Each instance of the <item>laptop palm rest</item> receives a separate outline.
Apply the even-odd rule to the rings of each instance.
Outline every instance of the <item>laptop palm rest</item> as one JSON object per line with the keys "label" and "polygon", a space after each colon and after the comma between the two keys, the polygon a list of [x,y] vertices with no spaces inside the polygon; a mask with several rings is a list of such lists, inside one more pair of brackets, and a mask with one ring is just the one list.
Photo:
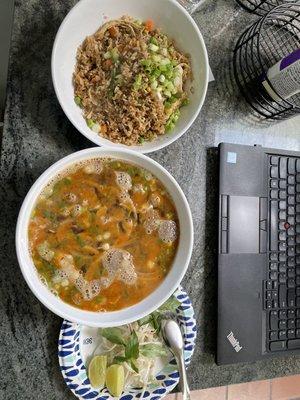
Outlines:
{"label": "laptop palm rest", "polygon": [[249,253],[247,254],[259,253],[259,216],[260,208],[259,197],[239,196],[229,196],[228,200],[228,253],[234,254]]}

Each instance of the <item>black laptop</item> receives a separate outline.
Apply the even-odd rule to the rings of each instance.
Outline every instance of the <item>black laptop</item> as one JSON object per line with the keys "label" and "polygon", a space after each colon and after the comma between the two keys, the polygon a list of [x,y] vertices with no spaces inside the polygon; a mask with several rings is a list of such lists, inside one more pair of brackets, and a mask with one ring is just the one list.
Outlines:
{"label": "black laptop", "polygon": [[258,146],[247,146],[222,143],[219,147],[220,157],[219,234],[218,277],[218,319],[217,364],[226,364],[252,361],[280,354],[300,354],[300,153],[269,149]]}

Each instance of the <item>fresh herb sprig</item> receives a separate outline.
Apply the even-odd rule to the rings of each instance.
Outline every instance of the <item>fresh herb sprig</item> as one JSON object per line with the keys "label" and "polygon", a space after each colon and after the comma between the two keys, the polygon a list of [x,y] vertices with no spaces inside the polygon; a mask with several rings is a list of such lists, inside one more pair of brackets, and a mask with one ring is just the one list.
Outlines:
{"label": "fresh herb sprig", "polygon": [[135,331],[133,330],[128,340],[126,342],[122,335],[122,331],[118,328],[103,328],[100,334],[112,343],[123,346],[124,348],[124,356],[116,356],[114,359],[114,363],[118,363],[129,362],[133,370],[138,373],[138,368],[136,364],[136,360],[138,359],[139,355],[140,348],[137,335]]}
{"label": "fresh herb sprig", "polygon": [[[113,328],[105,328],[101,330],[101,335],[113,344],[119,345],[124,347],[124,355],[119,356],[115,356],[113,362],[120,364],[124,362],[128,362],[133,370],[138,373],[137,359],[140,355],[150,358],[154,358],[167,355],[167,352],[164,346],[157,344],[148,344],[140,345],[135,330],[132,331],[129,338],[125,341],[121,329],[115,327]],[[159,309],[138,321],[139,327],[148,323],[152,325],[157,332],[160,332],[161,320],[166,311],[175,313],[180,303],[175,296],[171,296]]]}

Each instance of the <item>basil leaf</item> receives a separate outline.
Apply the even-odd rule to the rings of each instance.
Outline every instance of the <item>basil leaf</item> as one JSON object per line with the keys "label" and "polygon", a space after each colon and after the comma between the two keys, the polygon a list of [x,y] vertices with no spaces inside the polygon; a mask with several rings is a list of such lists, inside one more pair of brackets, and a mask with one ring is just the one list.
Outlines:
{"label": "basil leaf", "polygon": [[136,373],[140,373],[139,372],[138,368],[134,360],[131,359],[130,362],[131,367]]}
{"label": "basil leaf", "polygon": [[180,305],[181,304],[173,294],[158,310],[147,316],[146,316],[138,321],[139,326],[146,325],[144,324],[150,323],[157,332],[160,330],[161,320],[162,316],[165,311],[167,311],[175,313],[177,309]]}
{"label": "basil leaf", "polygon": [[154,312],[152,315],[152,320],[151,322],[154,329],[158,332],[160,331],[161,321],[161,314],[160,316],[159,312]]}
{"label": "basil leaf", "polygon": [[127,358],[122,356],[115,356],[113,360],[113,363],[115,363],[119,364],[124,362],[127,361]]}
{"label": "basil leaf", "polygon": [[112,343],[121,345],[126,346],[126,344],[122,336],[122,332],[120,329],[116,328],[103,328],[101,331],[101,335]]}
{"label": "basil leaf", "polygon": [[128,359],[137,359],[139,355],[139,345],[138,338],[135,331],[133,331],[126,345],[125,350],[125,357]]}
{"label": "basil leaf", "polygon": [[162,345],[152,344],[148,344],[140,346],[140,353],[144,356],[150,358],[154,358],[167,355],[167,351],[166,350]]}

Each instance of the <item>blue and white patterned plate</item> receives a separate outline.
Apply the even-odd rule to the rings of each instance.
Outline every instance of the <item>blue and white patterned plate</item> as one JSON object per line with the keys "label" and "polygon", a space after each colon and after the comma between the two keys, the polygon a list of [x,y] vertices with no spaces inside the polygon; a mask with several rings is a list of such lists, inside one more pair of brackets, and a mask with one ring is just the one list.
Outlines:
{"label": "blue and white patterned plate", "polygon": [[[58,346],[58,352],[59,362],[62,374],[65,381],[70,390],[80,399],[109,400],[113,399],[110,395],[106,388],[99,390],[92,388],[88,379],[86,366],[97,345],[99,335],[98,328],[94,328],[83,326],[64,320],[61,328]],[[193,308],[190,299],[180,286],[174,294],[181,304],[176,310],[178,319],[183,333],[184,341],[184,353],[186,366],[189,364],[194,350],[197,331]],[[158,384],[148,387],[143,396],[143,399],[152,400],[158,400],[173,390],[179,381],[179,375],[175,359],[171,358],[168,364],[161,366],[156,377]],[[134,388],[121,395],[120,400],[131,400],[135,398],[140,398],[143,390]]]}

